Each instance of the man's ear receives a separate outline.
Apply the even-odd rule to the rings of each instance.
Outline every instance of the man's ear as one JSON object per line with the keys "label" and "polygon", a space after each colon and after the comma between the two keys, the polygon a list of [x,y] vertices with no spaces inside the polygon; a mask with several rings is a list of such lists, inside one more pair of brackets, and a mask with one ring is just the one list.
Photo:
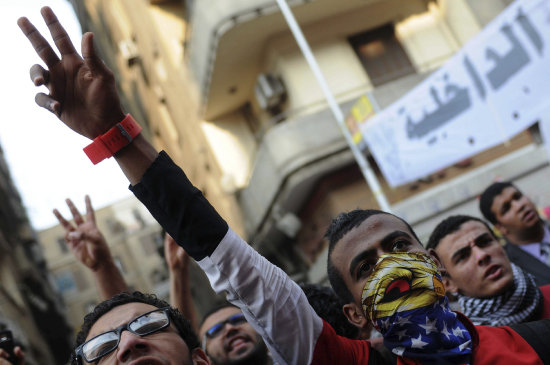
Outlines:
{"label": "man's ear", "polygon": [[208,357],[203,350],[199,348],[195,348],[192,352],[191,356],[194,365],[210,365],[211,363]]}
{"label": "man's ear", "polygon": [[369,321],[364,315],[361,307],[354,303],[348,303],[343,306],[343,311],[346,317],[350,323],[359,328],[365,328],[369,325]]}
{"label": "man's ear", "polygon": [[453,280],[444,266],[435,249],[431,248],[427,250],[431,257],[436,263],[441,273],[443,283],[445,287],[446,292],[455,294],[458,293],[458,288]]}
{"label": "man's ear", "polygon": [[445,287],[445,289],[447,293],[458,294],[459,290],[459,289],[452,278],[446,273],[442,275],[442,280]]}

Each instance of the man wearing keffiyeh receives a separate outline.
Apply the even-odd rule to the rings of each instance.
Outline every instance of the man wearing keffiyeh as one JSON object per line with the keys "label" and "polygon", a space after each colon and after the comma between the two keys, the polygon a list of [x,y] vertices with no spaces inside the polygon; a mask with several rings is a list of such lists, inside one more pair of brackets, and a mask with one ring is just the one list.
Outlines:
{"label": "man wearing keffiyeh", "polygon": [[511,325],[550,317],[550,285],[537,287],[531,275],[509,261],[503,248],[485,222],[477,218],[463,215],[450,216],[437,225],[430,238],[427,247],[432,253],[437,255],[445,268],[443,278],[447,292],[458,295],[458,301],[462,311],[475,324],[495,326]]}

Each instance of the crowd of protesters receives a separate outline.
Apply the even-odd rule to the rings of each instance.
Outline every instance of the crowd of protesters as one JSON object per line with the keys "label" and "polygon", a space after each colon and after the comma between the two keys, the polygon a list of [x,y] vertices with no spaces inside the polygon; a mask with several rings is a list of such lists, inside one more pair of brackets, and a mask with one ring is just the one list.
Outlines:
{"label": "crowd of protesters", "polygon": [[[114,157],[131,184],[130,188],[165,230],[165,256],[170,275],[170,305],[150,294],[130,292],[114,262],[104,237],[97,227],[90,198],[86,196],[86,213],[84,217],[68,199],[72,220],[53,211],[66,232],[65,239],[73,255],[92,271],[103,301],[84,317],[73,353],[66,356],[74,364],[98,363],[103,364],[294,364],[537,364],[550,363],[550,231],[531,201],[509,182],[492,184],[480,197],[480,211],[489,222],[466,215],[447,217],[436,226],[425,248],[408,222],[389,213],[372,209],[347,211],[335,217],[325,233],[329,248],[327,271],[332,288],[294,282],[281,270],[261,256],[233,231],[166,153],[157,151],[140,133],[136,122],[122,111],[113,75],[96,53],[91,32],[83,35],[81,58],[54,13],[46,6],[41,12],[61,57],[26,18],[19,18],[19,26],[48,68],[33,65],[30,74],[35,85],[48,87],[49,95],[41,93],[35,98],[38,105],[50,111],[75,132],[93,140],[92,146]],[[213,306],[199,322],[192,300],[188,270],[189,258],[194,259],[207,276],[214,291],[227,297],[227,304]],[[9,363],[7,353],[0,349],[0,363],[24,364],[24,352],[17,347]],[[451,309],[448,299],[458,300],[459,312]],[[507,242],[503,246],[495,232]]]}

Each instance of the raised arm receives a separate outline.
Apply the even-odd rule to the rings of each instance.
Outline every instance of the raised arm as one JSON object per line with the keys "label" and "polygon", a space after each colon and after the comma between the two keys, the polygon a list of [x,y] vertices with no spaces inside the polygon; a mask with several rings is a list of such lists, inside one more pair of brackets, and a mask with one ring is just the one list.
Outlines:
{"label": "raised arm", "polygon": [[190,322],[195,332],[199,333],[198,319],[191,292],[191,285],[189,273],[190,263],[190,257],[182,247],[180,247],[170,235],[166,233],[164,239],[164,249],[165,257],[169,269],[170,281],[170,304],[181,312]]}
{"label": "raised arm", "polygon": [[65,200],[73,217],[74,224],[65,219],[56,208],[53,213],[65,230],[65,239],[71,251],[75,258],[89,268],[93,275],[102,300],[106,300],[119,293],[124,291],[128,291],[128,287],[121,274],[114,262],[109,248],[103,235],[96,225],[95,214],[90,198],[87,194],[85,198],[86,208],[86,218],[83,217],[70,199]]}
{"label": "raised arm", "polygon": [[[114,156],[132,185],[131,189],[161,225],[199,264],[206,273],[214,290],[219,293],[227,293],[228,299],[241,308],[248,321],[263,338],[276,362],[280,364],[309,364],[314,356],[314,349],[324,327],[322,321],[309,305],[301,289],[281,270],[267,261],[232,231],[198,189],[193,186],[180,168],[175,165],[165,153],[158,153],[143,137],[139,136]],[[68,127],[91,139],[105,132],[124,118],[112,74],[97,56],[93,47],[92,36],[89,32],[83,36],[82,45],[83,60],[77,53],[50,8],[42,8],[42,14],[62,55],[61,59],[57,58],[50,46],[26,18],[21,18],[18,23],[48,67],[49,71],[34,65],[30,75],[35,84],[48,86],[51,95],[37,95],[37,103],[56,114]]]}

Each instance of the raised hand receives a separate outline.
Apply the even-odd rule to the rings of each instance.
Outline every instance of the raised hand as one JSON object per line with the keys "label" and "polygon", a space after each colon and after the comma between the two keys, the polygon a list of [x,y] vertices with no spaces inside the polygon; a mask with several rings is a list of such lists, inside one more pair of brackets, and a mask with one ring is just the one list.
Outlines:
{"label": "raised hand", "polygon": [[171,272],[187,270],[189,263],[190,258],[186,251],[176,243],[174,239],[168,234],[165,234],[164,241],[164,251],[166,260],[169,268]]}
{"label": "raised hand", "polygon": [[61,55],[61,60],[46,40],[28,19],[23,17],[18,20],[18,25],[29,40],[37,53],[47,66],[48,71],[37,64],[31,67],[30,73],[31,79],[36,86],[45,85],[49,91],[49,95],[38,93],[35,99],[37,104],[57,115],[65,124],[76,132],[91,139],[104,133],[124,118],[113,75],[96,53],[93,43],[93,33],[85,33],[82,38],[82,57],[78,54],[69,37],[53,12],[49,7],[43,7],[41,11],[42,16],[48,27],[57,48]]}
{"label": "raised hand", "polygon": [[99,270],[102,264],[111,264],[112,260],[111,253],[103,235],[98,228],[95,219],[95,214],[91,204],[90,198],[87,194],[85,198],[86,208],[86,219],[84,219],[71,200],[67,198],[66,202],[73,216],[74,224],[64,218],[56,208],[52,211],[65,230],[65,239],[73,255],[81,262],[93,271]]}
{"label": "raised hand", "polygon": [[184,249],[178,245],[172,237],[166,233],[164,239],[164,248],[165,258],[169,267],[170,283],[170,304],[181,312],[190,322],[196,333],[198,333],[198,318],[193,301],[191,290],[190,275],[189,271],[190,267],[190,257]]}

